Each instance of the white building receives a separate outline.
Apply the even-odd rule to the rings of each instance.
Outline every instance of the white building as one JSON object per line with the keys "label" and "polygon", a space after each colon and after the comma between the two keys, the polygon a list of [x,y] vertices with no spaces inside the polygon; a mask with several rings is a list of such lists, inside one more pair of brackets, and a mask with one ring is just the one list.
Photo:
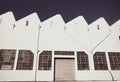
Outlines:
{"label": "white building", "polygon": [[115,23],[113,25],[109,26],[105,19],[101,17],[92,23],[88,25],[83,16],[79,16],[76,18],[67,23],[65,23],[61,16],[61,15],[58,14],[42,22],[39,19],[38,14],[34,13],[21,19],[17,21],[16,21],[12,12],[7,12],[7,13],[0,15],[0,81],[48,81],[75,80],[79,81],[88,80],[100,80],[105,81],[103,80],[112,81],[110,80],[119,81],[120,79],[120,20],[119,20]]}

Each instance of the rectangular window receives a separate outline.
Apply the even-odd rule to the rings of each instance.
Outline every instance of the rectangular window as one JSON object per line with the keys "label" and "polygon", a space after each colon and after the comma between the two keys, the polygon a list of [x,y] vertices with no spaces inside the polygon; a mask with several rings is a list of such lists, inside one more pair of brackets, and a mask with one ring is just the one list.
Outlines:
{"label": "rectangular window", "polygon": [[74,55],[74,51],[55,51],[55,55]]}
{"label": "rectangular window", "polygon": [[93,57],[94,57],[94,62],[95,70],[107,70],[108,69],[107,64],[105,52],[96,52]]}
{"label": "rectangular window", "polygon": [[34,54],[29,50],[19,50],[18,58],[17,67],[16,69],[19,70],[32,70],[33,66]]}
{"label": "rectangular window", "polygon": [[89,66],[88,55],[84,52],[77,52],[77,60],[78,70],[89,70]]}
{"label": "rectangular window", "polygon": [[51,66],[52,62],[51,64],[52,58],[52,51],[43,51],[39,56],[39,65],[38,69],[41,70],[51,70]]}
{"label": "rectangular window", "polygon": [[13,50],[4,49],[0,50],[0,69],[3,70],[12,70],[14,65],[14,62],[15,58],[16,50]]}
{"label": "rectangular window", "polygon": [[120,70],[120,53],[116,52],[108,52],[109,56],[110,65],[112,70]]}

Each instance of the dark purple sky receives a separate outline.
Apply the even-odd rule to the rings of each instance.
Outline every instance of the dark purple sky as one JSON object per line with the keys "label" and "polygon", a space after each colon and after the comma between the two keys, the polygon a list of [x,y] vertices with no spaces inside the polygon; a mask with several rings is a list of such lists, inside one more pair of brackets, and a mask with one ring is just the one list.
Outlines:
{"label": "dark purple sky", "polygon": [[89,24],[100,17],[104,17],[110,25],[117,21],[119,18],[120,20],[120,0],[1,0],[0,3],[0,14],[2,14],[8,11],[13,11],[14,15],[15,15],[16,19],[17,20],[26,16],[34,12],[37,12],[41,20],[42,21],[43,21],[50,17],[55,15],[56,14],[61,14],[66,23],[67,22],[71,20],[76,17],[81,15],[85,17],[86,20]]}

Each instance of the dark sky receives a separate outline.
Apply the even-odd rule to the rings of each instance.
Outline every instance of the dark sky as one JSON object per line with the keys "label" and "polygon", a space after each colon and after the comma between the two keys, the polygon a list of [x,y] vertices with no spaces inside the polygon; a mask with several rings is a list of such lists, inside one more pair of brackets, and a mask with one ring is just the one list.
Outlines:
{"label": "dark sky", "polygon": [[120,0],[1,0],[0,3],[0,14],[2,14],[8,11],[13,11],[14,14],[16,18],[16,20],[20,19],[34,12],[37,12],[41,20],[42,21],[43,21],[50,17],[55,15],[56,14],[61,14],[66,23],[67,22],[71,20],[76,17],[81,15],[85,17],[86,21],[90,24],[91,23],[100,17],[104,17],[110,25],[117,21],[119,18],[120,20]]}

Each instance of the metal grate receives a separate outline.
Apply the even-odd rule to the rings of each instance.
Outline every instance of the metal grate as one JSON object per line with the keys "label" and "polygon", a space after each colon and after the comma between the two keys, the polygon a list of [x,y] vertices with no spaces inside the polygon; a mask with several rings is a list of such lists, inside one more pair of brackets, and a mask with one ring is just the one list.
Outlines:
{"label": "metal grate", "polygon": [[110,65],[112,70],[120,70],[120,53],[114,52],[108,52],[109,56]]}
{"label": "metal grate", "polygon": [[78,70],[89,70],[89,66],[88,55],[84,52],[77,52],[77,58]]}
{"label": "metal grate", "polygon": [[55,51],[55,55],[74,55],[74,51]]}
{"label": "metal grate", "polygon": [[38,69],[41,70],[51,70],[51,66],[52,58],[52,51],[43,51],[39,56],[39,65]]}
{"label": "metal grate", "polygon": [[3,70],[12,70],[14,65],[14,62],[15,58],[16,50],[13,50],[4,49],[0,50],[0,69]]}
{"label": "metal grate", "polygon": [[19,53],[18,57],[17,68],[15,69],[20,70],[32,70],[33,66],[33,64],[34,54],[29,50],[20,50]]}
{"label": "metal grate", "polygon": [[96,52],[93,57],[94,57],[94,64],[95,70],[107,70],[108,69],[107,64],[105,52]]}

